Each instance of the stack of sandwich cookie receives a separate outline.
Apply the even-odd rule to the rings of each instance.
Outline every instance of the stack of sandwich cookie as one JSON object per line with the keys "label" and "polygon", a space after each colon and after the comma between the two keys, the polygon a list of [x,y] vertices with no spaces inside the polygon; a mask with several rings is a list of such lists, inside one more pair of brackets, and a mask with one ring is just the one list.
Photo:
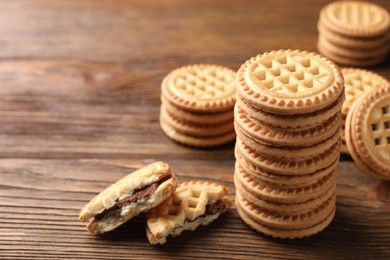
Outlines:
{"label": "stack of sandwich cookie", "polygon": [[344,99],[344,85],[342,73],[335,64],[322,56],[314,53],[296,50],[281,50],[263,54],[252,58],[242,65],[237,74],[237,98],[234,121],[237,137],[235,150],[236,164],[234,178],[236,190],[236,206],[241,219],[256,230],[270,236],[284,238],[295,238],[313,235],[326,227],[334,217],[335,208],[336,169],[340,155],[341,110]]}
{"label": "stack of sandwich cookie", "polygon": [[168,74],[162,82],[161,90],[162,92],[161,97],[162,103],[160,117],[160,125],[167,136],[180,143],[192,146],[202,147],[217,146],[228,142],[234,139],[235,135],[233,123],[233,109],[235,101],[235,72],[227,68],[215,65],[202,64],[183,67],[175,70]]}
{"label": "stack of sandwich cookie", "polygon": [[336,62],[344,65],[362,67],[372,66],[380,63],[386,59],[390,45],[389,37],[390,17],[387,10],[373,3],[361,1],[339,1],[328,4],[321,11],[318,26],[319,33],[318,50],[324,55]]}
{"label": "stack of sandwich cookie", "polygon": [[343,130],[341,135],[342,141],[341,153],[349,154],[346,144],[345,131],[345,121],[347,117],[349,111],[351,107],[358,98],[365,94],[377,89],[385,87],[390,86],[390,83],[386,79],[379,75],[375,73],[365,70],[361,69],[347,68],[341,68],[344,77],[345,83],[345,101],[342,108],[342,126]]}
{"label": "stack of sandwich cookie", "polygon": [[364,95],[355,101],[350,110],[347,117],[345,126],[346,139],[346,143],[349,151],[355,163],[359,169],[368,175],[377,178],[385,180],[390,180],[390,86],[376,89]]}

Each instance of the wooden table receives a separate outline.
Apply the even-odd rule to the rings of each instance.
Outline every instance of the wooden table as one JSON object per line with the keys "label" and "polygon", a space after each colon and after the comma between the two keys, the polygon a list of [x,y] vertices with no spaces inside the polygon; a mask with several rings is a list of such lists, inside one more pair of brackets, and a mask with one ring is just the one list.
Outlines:
{"label": "wooden table", "polygon": [[[298,240],[285,240],[273,239],[257,234],[241,221],[234,208],[212,224],[170,240],[165,246],[150,246],[145,235],[145,216],[138,217],[111,233],[101,237],[92,237],[78,219],[79,209],[102,189],[133,170],[153,161],[160,160],[167,161],[181,180],[206,179],[226,184],[230,189],[230,195],[234,196],[233,173],[234,163],[233,144],[209,150],[193,149],[181,146],[168,139],[161,131],[158,123],[160,83],[165,74],[179,66],[194,63],[216,63],[236,69],[247,59],[261,52],[284,48],[297,48],[315,51],[317,38],[316,24],[319,11],[328,1],[299,0],[246,1],[141,1],[15,0],[11,1],[1,0],[0,6],[0,259],[68,258],[85,259],[166,259],[179,258],[204,259],[297,258],[316,259],[321,258],[378,259],[390,257],[390,183],[368,178],[355,168],[350,158],[343,157],[339,167],[337,212],[334,220],[327,229],[314,237]],[[390,79],[390,68],[388,63],[372,70]],[[390,9],[390,1],[378,1],[380,5]]]}

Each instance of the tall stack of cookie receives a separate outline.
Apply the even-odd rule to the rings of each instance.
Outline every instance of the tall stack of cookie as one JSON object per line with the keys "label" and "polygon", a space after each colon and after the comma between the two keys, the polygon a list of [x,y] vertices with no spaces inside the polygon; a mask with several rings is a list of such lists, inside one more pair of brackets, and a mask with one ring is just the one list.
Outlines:
{"label": "tall stack of cookie", "polygon": [[192,146],[203,147],[217,146],[228,142],[234,139],[235,135],[233,121],[233,109],[235,101],[235,72],[222,66],[203,64],[182,67],[175,70],[168,74],[162,82],[161,90],[162,90],[161,98],[162,102],[160,117],[160,125],[168,137],[180,143]]}
{"label": "tall stack of cookie", "polygon": [[349,154],[346,143],[345,124],[347,116],[352,106],[356,100],[365,94],[378,89],[390,86],[390,83],[386,79],[379,75],[373,72],[361,69],[351,68],[342,68],[341,70],[343,74],[345,83],[345,101],[342,108],[342,128],[343,130],[341,134],[342,143],[341,152],[347,154]]}
{"label": "tall stack of cookie", "polygon": [[267,235],[283,238],[296,238],[312,235],[324,229],[332,220],[335,212],[336,167],[338,163],[341,143],[340,138],[341,109],[344,98],[344,85],[342,73],[335,64],[322,56],[314,53],[296,50],[281,50],[263,54],[250,59],[242,65],[237,74],[237,100],[235,108],[235,127],[237,134],[237,141],[235,149],[236,163],[234,178],[236,189],[236,207],[241,218],[254,229]]}
{"label": "tall stack of cookie", "polygon": [[318,26],[319,33],[318,50],[324,55],[336,62],[344,65],[362,67],[372,66],[380,63],[386,59],[390,46],[389,38],[390,16],[387,10],[373,3],[361,1],[339,1],[328,4],[321,11]]}

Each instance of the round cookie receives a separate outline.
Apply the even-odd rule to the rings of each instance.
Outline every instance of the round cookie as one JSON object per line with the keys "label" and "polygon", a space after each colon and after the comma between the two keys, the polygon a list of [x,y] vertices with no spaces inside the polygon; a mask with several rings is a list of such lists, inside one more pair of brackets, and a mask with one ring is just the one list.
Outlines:
{"label": "round cookie", "polygon": [[340,138],[341,129],[337,132],[331,137],[327,139],[322,142],[315,144],[311,146],[303,147],[288,146],[282,147],[267,145],[257,141],[253,138],[244,133],[244,132],[238,125],[235,129],[238,137],[248,146],[255,151],[264,155],[277,158],[295,159],[304,158],[309,158],[315,156],[322,151],[327,150],[336,143],[337,143]]}
{"label": "round cookie", "polygon": [[328,49],[319,41],[317,44],[317,48],[319,52],[328,58],[339,64],[346,65],[344,66],[363,67],[368,67],[376,65],[381,63],[387,59],[387,55],[376,57],[377,58],[365,59],[354,59],[335,54],[329,49]]}
{"label": "round cookie", "polygon": [[210,113],[199,113],[186,111],[177,107],[171,103],[163,96],[161,96],[162,104],[168,113],[175,116],[178,120],[184,123],[196,124],[209,125],[213,125],[225,123],[229,121],[233,121],[234,114],[232,109],[224,112]]}
{"label": "round cookie", "polygon": [[281,203],[270,202],[262,199],[256,196],[257,195],[248,190],[246,190],[235,175],[234,184],[236,188],[236,192],[240,193],[242,197],[251,203],[258,207],[268,209],[266,210],[279,212],[282,214],[295,214],[305,212],[312,210],[327,201],[330,197],[334,195],[336,185],[335,185],[324,193],[322,196],[300,203],[293,204],[293,205],[289,204]]}
{"label": "round cookie", "polygon": [[342,107],[342,112],[344,116],[346,116],[350,108],[356,99],[369,92],[376,89],[388,86],[390,86],[390,83],[383,77],[373,72],[366,70],[362,69],[350,68],[342,68],[341,70],[344,76],[345,86],[345,101]]}
{"label": "round cookie", "polygon": [[380,37],[360,38],[344,36],[340,34],[334,32],[328,28],[324,26],[320,19],[320,21],[317,25],[317,28],[321,36],[322,35],[332,43],[338,46],[348,48],[359,49],[363,51],[366,49],[368,50],[377,49],[375,48],[381,49],[385,47],[389,48],[389,39],[388,35],[384,35]]}
{"label": "round cookie", "polygon": [[288,204],[290,204],[292,211],[294,208],[294,204],[303,203],[323,196],[329,189],[333,189],[336,183],[336,171],[334,170],[320,179],[306,185],[298,186],[277,186],[273,184],[262,181],[255,180],[238,165],[236,165],[235,172],[235,178],[242,186],[246,190],[253,194],[259,199],[270,202]]}
{"label": "round cookie", "polygon": [[176,106],[184,110],[196,112],[219,112],[229,110],[234,106],[235,100],[235,72],[227,68],[221,66],[206,64],[197,64],[178,68],[170,73],[163,79],[161,87],[162,95],[170,102]]}
{"label": "round cookie", "polygon": [[160,114],[160,125],[165,134],[170,138],[179,143],[184,144],[189,146],[200,147],[209,147],[221,145],[229,142],[235,139],[236,135],[234,129],[230,132],[223,135],[212,137],[204,137],[204,138],[185,135],[178,132],[170,125],[165,121],[163,117],[162,118]]}
{"label": "round cookie", "polygon": [[243,199],[238,196],[236,196],[235,202],[237,211],[242,220],[246,223],[252,228],[257,231],[266,235],[271,236],[277,238],[291,238],[289,239],[297,238],[301,238],[313,235],[321,231],[326,227],[327,227],[332,220],[335,214],[335,209],[327,216],[319,218],[318,223],[308,228],[298,229],[279,229],[266,226],[259,223],[257,215],[258,215],[258,209],[254,205]]}
{"label": "round cookie", "polygon": [[250,163],[243,158],[239,153],[236,153],[236,162],[240,168],[241,167],[247,174],[250,174],[252,178],[259,182],[259,181],[263,181],[281,186],[285,186],[306,185],[320,179],[329,174],[336,169],[338,162],[338,158],[329,166],[323,169],[319,169],[313,173],[309,174],[301,175],[287,175],[270,173],[263,170]]}
{"label": "round cookie", "polygon": [[[308,212],[299,213],[295,214],[283,214],[270,211],[260,207],[256,207],[256,214],[253,216],[256,217],[258,223],[271,228],[284,229],[288,230],[295,229],[308,228],[322,221],[324,217],[330,214],[334,210],[335,206],[335,196],[333,195],[326,201],[322,204]],[[236,198],[238,201],[243,202],[247,201],[240,193],[236,193]]]}
{"label": "round cookie", "polygon": [[247,61],[242,65],[237,73],[236,81],[238,94],[246,101],[250,104],[260,109],[271,113],[287,115],[296,114],[304,114],[323,109],[334,103],[342,93],[344,84],[342,75],[340,70],[333,62],[318,54],[310,52],[297,50],[281,50],[265,53],[254,57]]}
{"label": "round cookie", "polygon": [[388,12],[380,6],[373,3],[362,1],[336,1],[329,4],[322,9],[320,15],[320,20],[325,26],[333,31],[345,36],[356,37],[374,37],[385,34],[389,31],[390,25],[390,17]]}
{"label": "round cookie", "polygon": [[321,124],[313,127],[308,127],[303,129],[287,128],[284,129],[268,126],[247,116],[242,109],[236,106],[234,111],[235,119],[235,126],[236,128],[240,127],[246,135],[251,137],[265,144],[280,146],[309,146],[323,141],[329,138],[339,131],[341,114],[340,112]]}
{"label": "round cookie", "polygon": [[364,163],[366,165],[375,172],[383,179],[390,179],[390,86],[378,89],[365,95],[361,99],[356,105],[355,110],[351,118],[349,123],[353,126],[350,131],[355,150]]}
{"label": "round cookie", "polygon": [[346,134],[346,145],[348,149],[348,151],[356,165],[358,169],[359,169],[365,174],[375,178],[382,177],[375,172],[367,166],[365,164],[357,153],[354,144],[352,137],[351,131],[352,127],[352,119],[354,115],[355,111],[355,108],[358,102],[360,102],[361,97],[353,104],[347,117],[346,122],[345,132]]}
{"label": "round cookie", "polygon": [[300,115],[279,115],[265,112],[250,105],[245,101],[238,95],[237,96],[236,106],[243,110],[246,115],[259,121],[264,123],[275,127],[286,128],[302,128],[316,125],[320,124],[328,119],[332,117],[339,112],[344,100],[344,92],[334,103],[327,107],[321,110],[311,113],[304,114]]}
{"label": "round cookie", "polygon": [[327,49],[332,51],[335,55],[344,57],[352,59],[375,59],[379,57],[387,56],[389,49],[389,45],[387,44],[379,48],[367,49],[363,50],[349,47],[345,47],[339,46],[333,43],[323,35],[319,35],[319,42],[320,40],[322,46]]}
{"label": "round cookie", "polygon": [[164,120],[166,122],[179,133],[185,135],[196,137],[211,137],[220,136],[227,133],[234,131],[234,126],[233,121],[228,121],[224,123],[220,124],[212,125],[199,125],[182,122],[178,120],[172,115],[168,113],[162,104],[160,111],[160,115]]}
{"label": "round cookie", "polygon": [[277,174],[288,175],[302,175],[309,174],[313,173],[319,169],[325,168],[332,164],[339,156],[339,151],[341,143],[340,141],[338,142],[329,149],[321,153],[314,157],[306,159],[304,158],[300,160],[272,159],[272,158],[266,157],[258,153],[245,144],[237,137],[236,145],[235,149],[236,157],[241,156],[247,161],[252,164],[264,171]]}

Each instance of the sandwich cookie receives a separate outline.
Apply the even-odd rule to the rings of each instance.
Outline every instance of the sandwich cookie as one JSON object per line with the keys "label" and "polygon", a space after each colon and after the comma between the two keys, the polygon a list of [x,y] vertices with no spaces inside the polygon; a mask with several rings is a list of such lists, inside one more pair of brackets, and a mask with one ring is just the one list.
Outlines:
{"label": "sandwich cookie", "polygon": [[126,176],[101,192],[82,208],[79,217],[82,222],[87,222],[87,230],[94,235],[98,235],[112,230],[136,216],[160,204],[172,194],[176,188],[177,182],[176,178],[170,171],[168,164],[161,162],[155,162],[140,169]]}

